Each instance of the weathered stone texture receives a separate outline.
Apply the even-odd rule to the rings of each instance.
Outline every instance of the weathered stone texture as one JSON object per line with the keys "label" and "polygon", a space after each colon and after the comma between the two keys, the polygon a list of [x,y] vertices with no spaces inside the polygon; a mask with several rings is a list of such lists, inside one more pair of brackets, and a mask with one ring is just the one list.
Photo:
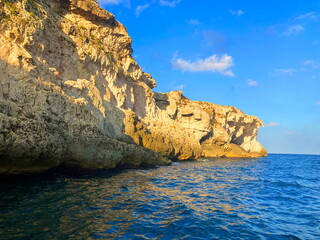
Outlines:
{"label": "weathered stone texture", "polygon": [[193,102],[184,97],[181,92],[172,92],[165,94],[152,92],[157,83],[149,74],[145,73],[132,57],[131,40],[125,28],[111,14],[99,7],[94,0],[62,0],[58,1],[30,0],[5,0],[0,3],[0,173],[39,172],[61,164],[93,169],[110,168],[120,165],[166,164],[170,161],[166,157],[181,159],[221,156],[242,157],[253,157],[265,155],[267,151],[256,141],[258,128],[263,124],[258,118],[245,115],[238,109],[201,102]]}

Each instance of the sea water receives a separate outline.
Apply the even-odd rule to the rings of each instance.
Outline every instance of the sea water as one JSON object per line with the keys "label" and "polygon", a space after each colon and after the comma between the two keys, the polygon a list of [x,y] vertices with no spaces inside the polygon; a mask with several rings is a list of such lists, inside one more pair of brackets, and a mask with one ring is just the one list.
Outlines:
{"label": "sea water", "polygon": [[0,239],[173,239],[320,239],[320,156],[310,155],[289,155],[271,154],[267,157],[251,159],[205,159],[175,163],[170,166],[148,169],[109,171],[87,174],[56,174],[18,179],[2,179],[0,186]]}

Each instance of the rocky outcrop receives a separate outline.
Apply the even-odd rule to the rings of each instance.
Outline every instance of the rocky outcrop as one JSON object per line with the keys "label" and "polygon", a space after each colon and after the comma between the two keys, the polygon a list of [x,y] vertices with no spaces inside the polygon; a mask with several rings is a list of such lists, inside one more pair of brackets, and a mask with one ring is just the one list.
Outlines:
{"label": "rocky outcrop", "polygon": [[94,0],[5,0],[0,3],[0,173],[39,172],[61,164],[93,169],[112,168],[122,165],[137,166],[143,164],[169,164],[167,157],[175,159],[192,159],[202,157],[253,157],[265,155],[267,151],[256,141],[258,128],[263,124],[258,118],[246,115],[236,108],[201,102],[193,102],[184,97],[181,92],[172,92],[165,94],[152,92],[157,83],[149,74],[145,73],[132,57],[131,40],[125,28],[116,20],[112,14],[100,8]]}
{"label": "rocky outcrop", "polygon": [[157,122],[153,119],[148,119],[147,124],[141,125],[138,129],[126,124],[127,134],[133,137],[137,143],[171,158],[182,159],[194,159],[202,157],[256,157],[266,155],[266,151],[257,140],[257,136],[258,128],[264,125],[262,121],[256,117],[246,115],[241,111],[233,107],[221,106],[211,103],[190,101],[179,91],[174,91],[166,94],[160,93],[155,93],[154,98],[158,107],[164,115],[159,119],[166,119],[166,121]]}

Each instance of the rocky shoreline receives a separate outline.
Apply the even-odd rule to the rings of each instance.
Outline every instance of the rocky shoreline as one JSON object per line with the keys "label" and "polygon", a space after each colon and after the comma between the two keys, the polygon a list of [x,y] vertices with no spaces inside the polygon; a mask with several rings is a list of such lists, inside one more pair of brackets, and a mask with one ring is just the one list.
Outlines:
{"label": "rocky shoreline", "polygon": [[181,160],[205,157],[256,157],[268,155],[266,151],[257,140],[258,129],[264,124],[256,117],[246,115],[236,108],[208,103],[191,101],[180,92],[158,93],[151,90],[156,86],[156,82],[149,73],[144,73],[132,56],[131,40],[124,26],[117,22],[112,14],[99,7],[95,0],[16,0],[5,0],[0,3],[0,174],[38,173],[60,165],[74,166],[86,169],[110,169],[120,166],[165,165],[171,163],[168,158]]}

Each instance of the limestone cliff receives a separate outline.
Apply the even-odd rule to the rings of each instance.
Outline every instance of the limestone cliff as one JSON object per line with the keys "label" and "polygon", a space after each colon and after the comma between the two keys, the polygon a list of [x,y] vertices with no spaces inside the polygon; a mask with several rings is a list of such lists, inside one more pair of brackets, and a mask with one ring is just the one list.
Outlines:
{"label": "limestone cliff", "polygon": [[137,166],[143,164],[166,164],[170,161],[166,157],[177,159],[187,159],[222,156],[231,157],[253,157],[265,155],[267,151],[256,141],[258,128],[263,124],[258,118],[246,115],[236,108],[201,102],[193,102],[184,97],[181,92],[172,92],[165,94],[152,92],[157,83],[149,74],[145,73],[132,57],[131,40],[125,28],[116,20],[112,14],[104,10],[93,0],[1,0],[0,7],[0,173],[8,173],[39,172],[61,164],[93,169],[112,168],[122,165]]}

